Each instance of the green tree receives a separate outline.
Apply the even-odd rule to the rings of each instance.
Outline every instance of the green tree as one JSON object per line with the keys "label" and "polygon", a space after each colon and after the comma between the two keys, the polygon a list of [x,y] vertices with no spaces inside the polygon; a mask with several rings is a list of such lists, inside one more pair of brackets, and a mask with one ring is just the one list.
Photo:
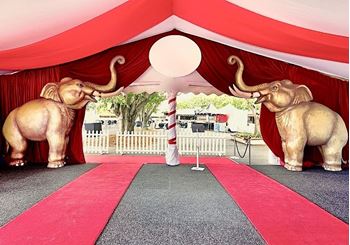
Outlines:
{"label": "green tree", "polygon": [[218,96],[214,94],[208,95],[200,94],[194,96],[187,100],[179,101],[177,105],[178,110],[179,109],[200,108],[205,108],[209,106],[210,104],[214,105],[218,109],[230,104],[237,108],[237,109],[246,110],[250,110],[251,105],[250,107],[248,100],[234,97],[233,96],[225,95]]}
{"label": "green tree", "polygon": [[148,126],[148,123],[152,114],[156,112],[158,107],[166,98],[167,97],[163,94],[157,93],[153,93],[149,95],[148,100],[144,107],[140,110],[139,115],[139,117],[142,122],[142,127],[145,128]]}
{"label": "green tree", "polygon": [[[97,107],[99,111],[107,110],[111,112],[121,119],[121,131],[134,131],[134,127],[137,117],[140,117],[141,120],[149,120],[150,115],[156,110],[159,105],[165,98],[165,96],[156,92],[149,94],[145,92],[139,94],[131,93],[120,95],[114,97],[101,99],[98,103]],[[146,121],[143,121],[144,126]]]}

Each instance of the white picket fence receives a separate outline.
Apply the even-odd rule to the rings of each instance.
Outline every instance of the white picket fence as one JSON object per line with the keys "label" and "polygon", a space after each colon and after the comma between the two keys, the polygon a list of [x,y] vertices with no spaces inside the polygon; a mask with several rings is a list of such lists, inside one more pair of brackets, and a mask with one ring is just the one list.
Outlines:
{"label": "white picket fence", "polygon": [[[166,130],[159,130],[155,131],[145,131],[123,132],[117,132],[109,135],[108,131],[99,133],[90,131],[83,133],[84,151],[86,153],[97,153],[104,154],[102,153],[123,154],[150,154],[154,155],[161,154],[165,154],[167,147],[167,134]],[[197,151],[197,140],[200,147],[200,155],[217,155],[221,156],[226,154],[226,140],[222,133],[218,133],[207,131],[203,133],[193,133],[189,130],[179,130],[177,137],[177,144],[180,155],[195,155]],[[111,146],[109,143],[110,137],[114,137],[114,142]]]}
{"label": "white picket fence", "polygon": [[85,153],[98,153],[100,154],[109,153],[109,132],[107,131],[87,131],[83,130],[83,148]]}

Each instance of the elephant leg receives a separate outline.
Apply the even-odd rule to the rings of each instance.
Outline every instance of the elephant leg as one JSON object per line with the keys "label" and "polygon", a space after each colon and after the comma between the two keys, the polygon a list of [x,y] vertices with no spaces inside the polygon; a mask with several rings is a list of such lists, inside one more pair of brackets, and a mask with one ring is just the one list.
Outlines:
{"label": "elephant leg", "polygon": [[17,124],[15,118],[15,110],[9,114],[9,115],[5,121],[3,127],[3,134],[7,142],[11,148],[11,159],[9,163],[9,165],[14,166],[23,166],[25,163],[24,159],[25,152],[27,148],[27,142],[26,138],[23,137],[17,126]]}
{"label": "elephant leg", "polygon": [[47,139],[48,140],[49,148],[49,155],[47,168],[56,168],[63,167],[65,164],[64,160],[65,156],[66,142],[66,138],[64,135],[56,134],[50,134]]}
{"label": "elephant leg", "polygon": [[342,125],[339,123],[335,128],[333,131],[333,134],[328,141],[327,144],[321,146],[321,150],[323,157],[324,161],[323,166],[324,169],[330,171],[340,171],[342,170],[341,166],[342,162],[342,150],[348,140],[348,134],[345,125],[346,124]]}
{"label": "elephant leg", "polygon": [[65,137],[64,152],[64,160],[65,158],[67,153],[66,152],[69,141],[69,136],[67,136]]}
{"label": "elephant leg", "polygon": [[327,143],[326,145],[322,145],[321,147],[322,151],[321,150],[323,157],[324,161],[323,165],[322,165],[325,170],[330,171],[340,171],[342,170],[341,166],[342,152],[342,148],[338,149],[340,148],[335,144],[333,144]]}
{"label": "elephant leg", "polygon": [[288,154],[288,163],[286,162],[284,166],[287,169],[291,171],[302,171],[303,156],[306,140],[299,139],[298,141],[286,141],[286,146],[285,144],[286,150],[286,151]]}
{"label": "elephant leg", "polygon": [[286,148],[286,144],[285,141],[282,141],[282,148],[284,155],[284,161],[287,165],[289,161],[289,157],[288,152]]}
{"label": "elephant leg", "polygon": [[26,162],[24,159],[25,152],[27,148],[27,142],[25,138],[21,137],[22,138],[17,138],[15,142],[8,142],[10,145],[12,149],[11,155],[11,159],[9,165],[12,166],[23,166]]}

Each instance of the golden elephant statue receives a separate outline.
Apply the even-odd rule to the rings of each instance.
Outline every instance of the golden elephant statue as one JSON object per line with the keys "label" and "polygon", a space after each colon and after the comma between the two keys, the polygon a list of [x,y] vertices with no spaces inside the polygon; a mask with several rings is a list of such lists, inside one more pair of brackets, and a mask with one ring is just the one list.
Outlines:
{"label": "golden elephant statue", "polygon": [[346,144],[348,140],[348,134],[346,126],[340,115],[322,104],[311,102],[313,98],[311,91],[304,85],[293,84],[290,80],[275,81],[254,86],[249,86],[245,84],[242,77],[244,66],[242,61],[236,56],[229,56],[228,63],[232,65],[237,63],[238,68],[235,74],[236,86],[228,87],[234,96],[245,98],[257,98],[256,103],[263,103],[271,112],[275,112],[275,119],[282,142],[282,147],[284,154],[285,168],[292,171],[302,171],[303,158],[305,145],[318,146],[323,158],[323,169],[331,171],[341,171],[342,155],[342,149]]}
{"label": "golden elephant statue", "polygon": [[65,165],[64,161],[70,132],[75,115],[75,110],[83,108],[89,101],[96,102],[95,97],[109,97],[117,95],[124,88],[122,87],[115,91],[117,79],[117,75],[114,66],[116,62],[123,64],[126,60],[121,56],[116,56],[110,61],[111,80],[105,85],[99,85],[67,77],[63,78],[59,83],[49,83],[44,86],[40,95],[42,98],[30,101],[11,111],[5,120],[2,131],[7,143],[11,148],[11,159],[8,165],[17,166],[21,166],[25,164],[24,156],[27,146],[27,140],[38,141],[42,141],[47,140],[49,145],[48,163],[47,168],[58,168]]}

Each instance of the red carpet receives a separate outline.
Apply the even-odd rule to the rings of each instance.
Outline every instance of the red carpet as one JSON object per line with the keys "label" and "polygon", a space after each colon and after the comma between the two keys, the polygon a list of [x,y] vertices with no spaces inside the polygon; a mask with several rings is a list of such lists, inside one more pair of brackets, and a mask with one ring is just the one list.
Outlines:
{"label": "red carpet", "polygon": [[290,244],[294,244],[298,245],[303,244],[328,245],[333,244],[338,245],[345,244],[349,244],[348,229],[348,225],[330,214],[298,194],[285,187],[277,182],[246,166],[241,164],[206,164],[212,173],[237,203],[268,244],[286,245]]}
{"label": "red carpet", "polygon": [[[112,155],[114,156],[108,155],[85,155],[86,162],[95,163],[114,163],[133,164],[138,163],[136,164],[155,163],[165,163],[165,156],[159,156],[129,155]],[[229,159],[224,157],[200,157],[200,162],[207,163],[219,163],[217,162],[228,164],[234,163]],[[196,164],[196,157],[184,156],[180,156],[180,164]]]}
{"label": "red carpet", "polygon": [[81,176],[55,192],[32,207],[1,228],[0,233],[0,244],[83,244],[94,244],[100,234],[108,221],[114,210],[142,165],[140,164],[103,164]]}
{"label": "red carpet", "polygon": [[93,163],[116,163],[131,164],[158,163],[165,163],[165,157],[163,156],[146,156],[134,155],[136,156],[130,155],[85,155],[85,158],[86,162]]}
{"label": "red carpet", "polygon": [[[0,244],[93,244],[99,236],[120,200],[143,163],[164,163],[164,156],[130,156],[86,155],[87,162],[104,163],[73,181],[26,211],[4,226],[0,228]],[[349,244],[348,225],[333,216],[306,199],[275,181],[242,164],[234,164],[230,159],[215,157],[200,157],[201,163],[205,163],[208,168],[235,201],[268,244],[286,245],[291,244],[315,244],[320,245],[339,244]],[[196,157],[180,157],[180,163],[196,164]]]}

